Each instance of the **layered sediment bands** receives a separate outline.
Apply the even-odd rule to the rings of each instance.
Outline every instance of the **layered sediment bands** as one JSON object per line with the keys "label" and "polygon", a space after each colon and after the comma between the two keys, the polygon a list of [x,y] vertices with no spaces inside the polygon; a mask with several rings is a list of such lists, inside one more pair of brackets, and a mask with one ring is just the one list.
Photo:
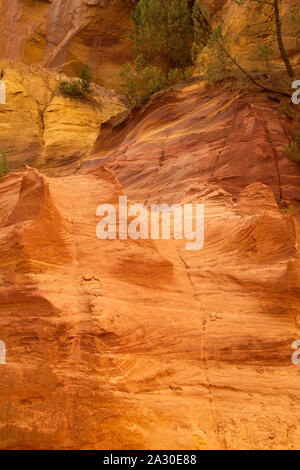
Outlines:
{"label": "layered sediment bands", "polygon": [[203,251],[186,252],[184,242],[166,241],[98,240],[95,233],[97,221],[96,208],[101,203],[117,203],[123,188],[113,174],[105,168],[86,169],[80,174],[57,179],[48,179],[29,167],[0,180],[0,335],[7,345],[7,365],[1,366],[0,391],[0,447],[4,449],[19,448],[146,449],[295,448],[299,446],[299,380],[297,367],[291,364],[291,342],[299,337],[299,256],[297,250],[297,228],[292,217],[281,213],[269,188],[259,183],[246,187],[235,204],[230,195],[216,185],[198,185],[197,192],[186,195],[182,202],[203,201],[206,209],[206,241]]}
{"label": "layered sediment bands", "polygon": [[19,169],[24,162],[35,166],[50,174],[66,174],[74,171],[86,156],[93,144],[99,132],[101,123],[124,109],[121,97],[115,93],[97,86],[93,95],[90,100],[83,100],[71,98],[61,94],[58,88],[60,80],[65,79],[65,77],[38,66],[27,66],[23,64],[4,61],[0,62],[0,70],[4,71],[4,80],[6,87],[6,104],[0,106],[0,150],[6,150],[9,169]]}
{"label": "layered sediment bands", "polygon": [[197,84],[157,94],[141,111],[134,112],[126,119],[113,119],[104,125],[90,156],[91,161],[85,162],[83,166],[91,167],[104,164],[115,172],[128,193],[134,200],[145,201],[181,201],[186,194],[197,192],[199,184],[216,183],[235,197],[247,185],[258,181],[270,186],[277,200],[299,200],[300,171],[298,165],[290,160],[285,154],[284,149],[290,141],[290,120],[283,114],[280,104],[267,96],[233,91],[225,87],[218,87],[212,90]]}

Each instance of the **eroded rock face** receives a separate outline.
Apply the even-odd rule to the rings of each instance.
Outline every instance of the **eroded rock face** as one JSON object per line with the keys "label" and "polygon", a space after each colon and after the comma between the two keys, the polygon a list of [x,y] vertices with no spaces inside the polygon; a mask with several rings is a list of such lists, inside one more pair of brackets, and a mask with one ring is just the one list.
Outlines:
{"label": "eroded rock face", "polygon": [[[1,365],[0,396],[0,448],[10,448],[153,449],[295,448],[299,446],[299,371],[291,362],[291,346],[299,331],[299,266],[296,225],[292,217],[281,213],[276,206],[271,190],[262,184],[249,186],[241,193],[237,205],[228,193],[213,184],[198,187],[197,193],[186,195],[182,202],[203,201],[206,209],[206,238],[204,250],[188,253],[182,241],[142,241],[98,240],[95,232],[98,219],[95,215],[97,204],[116,203],[123,189],[110,170],[100,168],[59,179],[42,177],[36,170],[27,167],[0,180],[0,277],[0,331],[7,348],[7,365]],[[249,211],[249,207],[260,207],[260,211]]]}
{"label": "eroded rock face", "polygon": [[[274,11],[272,7],[253,2],[241,8],[236,2],[228,0],[217,14],[224,27],[224,32],[227,36],[231,46],[231,52],[239,61],[243,65],[251,70],[266,70],[267,67],[266,60],[257,60],[259,48],[267,44],[273,50],[269,60],[272,64],[272,71],[276,72],[283,67],[275,31]],[[280,3],[280,15],[282,23],[282,32],[286,51],[293,65],[299,67],[300,63],[300,45],[299,41],[300,33],[300,23],[291,21],[293,10],[300,5],[298,0],[282,0]]]}
{"label": "eroded rock face", "polygon": [[61,94],[58,89],[59,81],[66,78],[39,66],[27,66],[23,64],[1,61],[0,68],[4,73],[3,80],[6,86],[6,104],[0,104],[0,150],[6,150],[10,170],[20,169],[23,163],[31,164],[49,174],[67,174],[74,171],[85,158],[99,133],[101,123],[116,114],[125,109],[120,96],[113,92],[97,86],[91,100],[83,100],[71,98]]}
{"label": "eroded rock face", "polygon": [[268,96],[231,91],[225,87],[218,87],[212,90],[198,84],[158,94],[142,111],[135,112],[122,122],[113,119],[104,125],[90,156],[91,161],[83,163],[84,167],[104,164],[114,171],[132,198],[143,201],[164,200],[180,200],[187,194],[197,192],[199,184],[216,183],[235,197],[247,185],[256,182],[262,182],[271,188],[277,200],[298,201],[300,196],[299,189],[300,177],[299,166],[286,156],[284,150],[290,139],[290,121],[280,110],[279,103],[273,101]]}
{"label": "eroded rock face", "polygon": [[94,80],[102,86],[113,87],[117,86],[119,82],[119,67],[131,58],[129,34],[131,29],[130,14],[135,2],[131,0],[116,1],[112,0],[33,0],[26,2],[19,0],[3,0],[0,4],[1,19],[0,58],[15,60],[21,60],[28,64],[38,63],[47,67],[63,70],[70,75],[78,76],[82,65],[88,63],[94,71]]}

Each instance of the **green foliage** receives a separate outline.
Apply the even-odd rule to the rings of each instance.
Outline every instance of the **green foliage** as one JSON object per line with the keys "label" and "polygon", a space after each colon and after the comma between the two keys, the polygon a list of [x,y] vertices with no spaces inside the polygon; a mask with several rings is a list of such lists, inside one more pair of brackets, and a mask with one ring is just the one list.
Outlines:
{"label": "green foliage", "polygon": [[7,164],[6,153],[5,151],[1,151],[2,156],[0,160],[0,177],[2,177],[6,176],[9,172]]}
{"label": "green foliage", "polygon": [[290,145],[289,145],[285,148],[285,152],[288,157],[292,160],[298,162],[296,163],[300,163],[300,125],[298,128],[294,130],[292,134],[293,140]]}
{"label": "green foliage", "polygon": [[[276,36],[279,50],[288,75],[291,77],[295,77],[295,72],[286,51],[283,39],[282,32],[282,19],[280,13],[280,0],[234,0],[237,4],[241,6],[245,5],[248,6],[252,4],[266,6],[272,10],[272,15],[271,22],[276,25]],[[297,7],[292,11],[291,22],[296,23],[299,19],[299,7]]]}
{"label": "green foliage", "polygon": [[193,68],[181,69],[175,68],[177,69],[171,69],[168,75],[167,81],[167,85],[170,86],[183,82],[191,78],[193,72]]}
{"label": "green foliage", "polygon": [[128,63],[122,67],[120,74],[122,86],[129,101],[136,106],[141,106],[156,92],[164,88],[167,84],[167,79],[165,74],[161,72],[161,70],[154,66],[148,66],[137,71]]}
{"label": "green foliage", "polygon": [[212,87],[217,83],[227,77],[228,73],[231,69],[230,66],[231,62],[229,57],[225,54],[225,49],[227,46],[227,39],[223,35],[222,30],[222,26],[219,24],[213,29],[209,38],[205,49],[205,53],[202,57],[200,61],[204,75],[208,82],[208,85]]}
{"label": "green foliage", "polygon": [[192,65],[191,52],[193,41],[193,31],[190,12],[187,0],[140,0],[132,16],[134,31],[131,36],[135,61],[134,68],[129,64],[125,64],[120,71],[120,78],[126,95],[131,103],[141,106],[149,99],[152,94],[168,86],[186,79],[188,75],[187,68]]}
{"label": "green foliage", "polygon": [[291,18],[290,16],[290,21],[292,25],[296,25],[299,26],[300,24],[300,5],[292,9]]}
{"label": "green foliage", "polygon": [[292,160],[298,162],[296,163],[300,163],[300,146],[298,142],[294,141],[292,143],[285,148],[285,152],[288,157]]}
{"label": "green foliage", "polygon": [[193,7],[192,13],[192,17],[194,28],[194,40],[192,48],[192,57],[194,64],[198,58],[200,53],[202,53],[204,48],[207,44],[211,33],[211,29],[209,25],[209,21],[213,19],[206,9],[202,6],[199,0],[196,0]]}
{"label": "green foliage", "polygon": [[269,46],[266,44],[262,44],[258,49],[256,59],[260,61],[264,61],[266,65],[266,69],[267,69],[269,73],[271,71],[270,60],[272,57],[274,53],[273,49]]}
{"label": "green foliage", "polygon": [[270,79],[273,87],[279,88],[282,83],[282,78],[280,81],[280,79],[277,75],[275,70],[272,66],[272,64],[271,60],[274,55],[274,50],[267,44],[263,44],[258,47],[256,55],[254,58],[255,59],[260,62],[264,64],[264,71],[266,71],[269,79]]}
{"label": "green foliage", "polygon": [[213,15],[208,12],[203,6],[199,0],[196,0],[194,4],[192,15],[194,26],[194,40],[192,52],[194,63],[199,63],[201,66],[201,70],[208,82],[209,86],[213,86],[218,82],[225,79],[230,68],[229,66],[231,62],[229,57],[225,50],[228,45],[228,41],[224,36],[222,30],[222,25],[218,24],[214,28],[210,25],[216,22]]}
{"label": "green foliage", "polygon": [[87,64],[81,67],[80,78],[76,80],[72,80],[71,82],[63,81],[59,82],[59,88],[61,92],[69,95],[74,97],[78,97],[85,98],[87,94],[92,94],[93,90],[91,86],[92,77],[92,73],[91,73],[88,65]]}
{"label": "green foliage", "polygon": [[190,12],[188,7],[187,0],[140,0],[131,16],[134,27],[134,32],[131,37],[133,41],[133,48],[137,69],[152,66],[159,67],[164,73],[168,74],[171,69],[178,68],[184,68],[191,64],[191,50],[193,39],[193,31]]}
{"label": "green foliage", "polygon": [[59,83],[59,87],[61,92],[67,94],[71,96],[84,96],[79,80],[77,81],[68,82],[66,81],[62,81]]}
{"label": "green foliage", "polygon": [[287,208],[281,209],[282,213],[286,214],[290,214],[294,212],[295,210],[294,206],[293,205],[289,205]]}
{"label": "green foliage", "polygon": [[86,64],[82,66],[80,74],[81,86],[82,89],[84,93],[92,93],[93,91],[92,86],[91,88],[92,77],[93,75],[89,68],[88,64]]}

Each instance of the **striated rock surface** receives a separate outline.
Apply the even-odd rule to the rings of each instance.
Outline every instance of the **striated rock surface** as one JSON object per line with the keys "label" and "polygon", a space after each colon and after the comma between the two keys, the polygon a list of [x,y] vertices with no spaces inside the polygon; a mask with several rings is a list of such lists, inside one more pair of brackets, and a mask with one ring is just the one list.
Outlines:
{"label": "striated rock surface", "polygon": [[73,172],[87,155],[97,136],[102,122],[125,109],[120,96],[113,92],[97,86],[91,101],[75,99],[62,95],[58,89],[59,80],[65,77],[38,66],[27,66],[21,63],[2,61],[0,67],[4,72],[3,80],[6,86],[6,105],[0,105],[0,150],[6,150],[10,169],[19,169],[24,162],[37,167],[50,174],[63,174]]}
{"label": "striated rock surface", "polygon": [[238,449],[243,448],[274,449],[299,447],[299,369],[291,364],[292,342],[299,337],[299,275],[298,230],[292,217],[281,213],[269,188],[259,183],[245,187],[235,204],[230,195],[213,184],[199,185],[180,202],[200,201],[205,203],[206,219],[206,238],[204,250],[188,253],[182,241],[98,241],[95,232],[97,222],[96,207],[102,203],[116,203],[123,189],[112,173],[104,168],[86,169],[79,174],[57,179],[48,179],[27,166],[21,172],[12,174],[0,180],[0,333],[7,346],[7,364],[1,367],[0,394],[0,448],[5,449],[73,449]]}
{"label": "striated rock surface", "polygon": [[134,200],[148,201],[157,200],[182,200],[186,194],[195,192],[200,184],[216,183],[236,197],[245,186],[258,181],[267,185],[272,189],[277,201],[299,201],[300,195],[299,189],[300,175],[299,166],[288,158],[283,150],[290,141],[290,121],[282,111],[279,103],[262,94],[245,94],[241,91],[232,91],[227,87],[218,87],[214,90],[208,89],[203,85],[192,85],[157,94],[148,105],[140,111],[134,112],[126,119],[115,118],[105,124],[90,154],[91,161],[85,162],[82,166],[91,167],[104,164],[116,173],[121,182]]}

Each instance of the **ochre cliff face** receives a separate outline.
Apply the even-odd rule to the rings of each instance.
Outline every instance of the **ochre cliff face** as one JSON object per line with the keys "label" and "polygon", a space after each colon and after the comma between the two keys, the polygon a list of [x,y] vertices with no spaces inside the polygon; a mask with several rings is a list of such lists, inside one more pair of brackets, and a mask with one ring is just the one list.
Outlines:
{"label": "ochre cliff face", "polygon": [[[298,449],[300,445],[299,366],[292,365],[292,343],[300,338],[299,166],[286,157],[284,150],[291,139],[290,103],[264,93],[236,89],[229,83],[210,89],[198,84],[174,87],[155,95],[143,109],[126,112],[122,96],[101,86],[118,87],[119,66],[129,59],[129,15],[134,2],[101,0],[0,0],[0,64],[7,90],[7,103],[0,106],[0,151],[5,149],[11,173],[0,179],[0,340],[6,342],[6,364],[0,364],[0,449]],[[183,240],[98,240],[96,208],[103,203],[117,204],[120,195],[126,195],[134,203],[205,203],[205,240],[203,250],[187,251]],[[246,66],[254,49],[255,15],[260,9],[238,11],[234,2],[219,0],[205,3],[221,17],[226,31],[233,39],[241,33],[244,42],[231,41]],[[77,74],[85,62],[94,70],[95,94],[88,100],[73,100],[58,92],[58,80]],[[298,61],[297,31],[285,36],[291,61]],[[289,12],[294,2],[282,1],[285,30]],[[283,213],[292,204],[293,214]]]}
{"label": "ochre cliff face", "polygon": [[[271,48],[273,52],[270,59],[273,64],[271,68],[275,71],[283,68],[275,32],[276,28],[274,18],[274,10],[268,6],[259,5],[256,2],[242,8],[233,0],[226,2],[222,10],[219,11],[218,16],[222,22],[225,32],[231,45],[232,54],[238,59],[240,63],[249,69],[266,70],[266,60],[257,61],[258,48],[267,44]],[[299,6],[299,0],[282,0],[280,3],[280,13],[282,21],[282,31],[286,51],[293,65],[299,65],[300,59],[300,26],[299,22],[292,22],[292,13],[294,8]]]}
{"label": "ochre cliff face", "polygon": [[110,170],[100,168],[59,179],[48,179],[27,166],[23,171],[3,178],[0,183],[1,204],[0,319],[1,336],[7,346],[7,364],[1,367],[0,396],[0,448],[184,449],[295,448],[299,446],[299,370],[291,364],[291,345],[299,332],[299,255],[297,249],[298,233],[293,217],[280,213],[270,189],[259,183],[246,187],[235,204],[230,195],[211,183],[189,195],[181,202],[200,201],[206,204],[206,242],[203,251],[187,252],[183,243],[172,241],[99,241],[95,234],[97,219],[94,208],[101,203],[116,203],[123,189]]}

